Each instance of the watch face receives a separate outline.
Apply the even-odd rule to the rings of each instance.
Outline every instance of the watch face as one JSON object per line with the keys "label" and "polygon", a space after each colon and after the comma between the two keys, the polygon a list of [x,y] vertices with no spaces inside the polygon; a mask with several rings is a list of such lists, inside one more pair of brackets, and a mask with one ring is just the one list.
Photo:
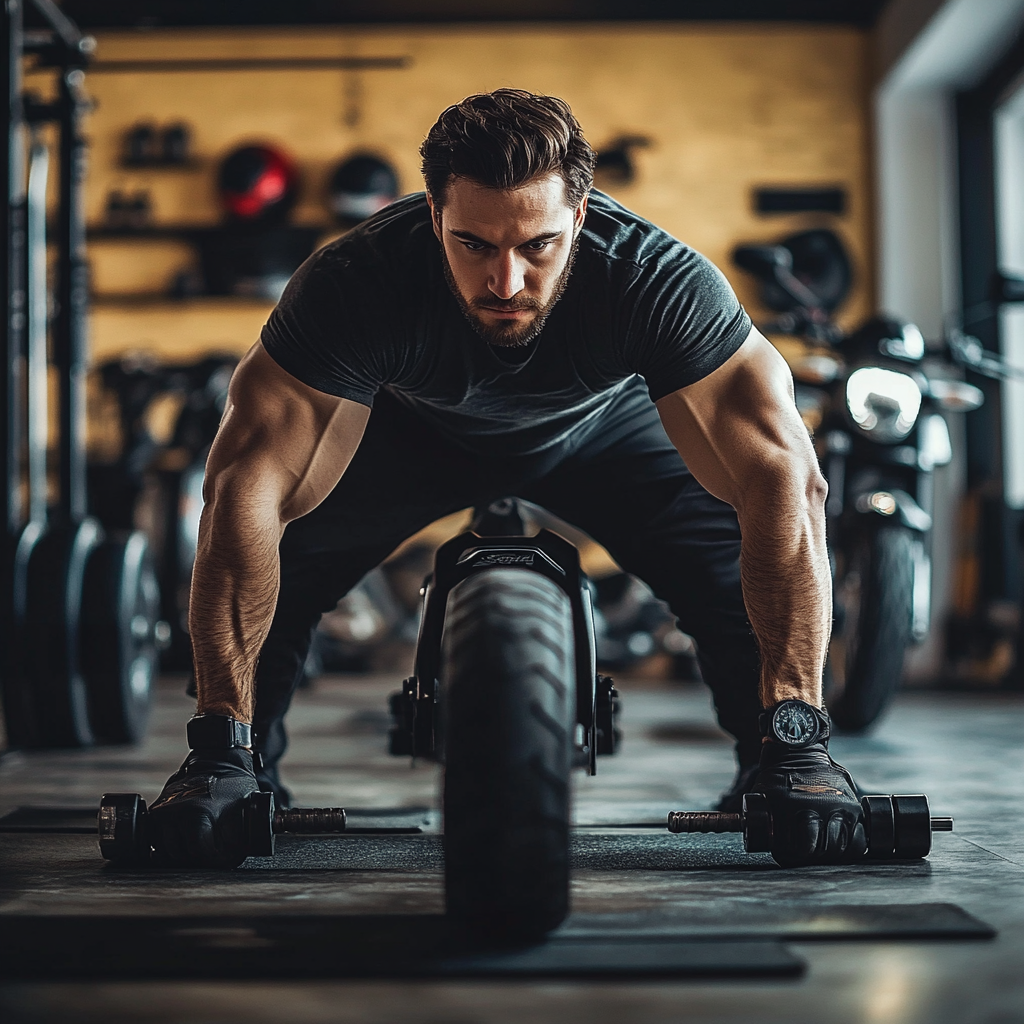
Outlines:
{"label": "watch face", "polygon": [[810,742],[818,731],[818,721],[812,709],[808,706],[794,701],[782,704],[776,711],[772,719],[773,731],[777,739],[788,744],[798,745]]}

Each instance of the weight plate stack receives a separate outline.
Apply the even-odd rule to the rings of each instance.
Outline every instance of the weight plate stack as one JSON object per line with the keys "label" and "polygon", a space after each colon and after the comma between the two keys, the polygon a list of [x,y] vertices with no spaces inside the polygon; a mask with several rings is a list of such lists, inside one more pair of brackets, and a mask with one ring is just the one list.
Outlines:
{"label": "weight plate stack", "polygon": [[87,519],[76,526],[48,529],[37,541],[26,566],[25,603],[22,638],[26,671],[25,680],[31,696],[34,724],[32,745],[50,747],[78,747],[94,742],[88,711],[87,688],[81,669],[79,650],[79,631],[85,571],[91,554],[103,541],[103,531],[95,520]]}
{"label": "weight plate stack", "polygon": [[105,743],[135,743],[144,737],[150,709],[153,683],[158,669],[159,590],[146,536],[139,530],[106,540],[92,551],[85,571],[81,623],[81,663],[88,691],[90,724],[97,739]]}

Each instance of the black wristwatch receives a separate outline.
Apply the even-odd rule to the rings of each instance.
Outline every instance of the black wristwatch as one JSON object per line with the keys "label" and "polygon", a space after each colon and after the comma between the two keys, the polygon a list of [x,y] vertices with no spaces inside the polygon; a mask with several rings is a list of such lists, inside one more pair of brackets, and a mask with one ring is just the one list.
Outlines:
{"label": "black wristwatch", "polygon": [[807,702],[796,699],[786,699],[766,710],[759,718],[760,733],[771,741],[792,749],[803,748],[816,743],[826,742],[829,738],[831,725],[827,712]]}
{"label": "black wristwatch", "polygon": [[236,748],[250,748],[252,743],[251,726],[227,715],[195,715],[187,724],[187,741],[190,749],[225,750]]}

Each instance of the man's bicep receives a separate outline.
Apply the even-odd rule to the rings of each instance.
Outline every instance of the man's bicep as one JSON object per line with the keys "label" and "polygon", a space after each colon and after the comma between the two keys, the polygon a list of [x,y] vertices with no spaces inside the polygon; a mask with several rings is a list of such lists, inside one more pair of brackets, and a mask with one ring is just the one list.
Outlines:
{"label": "man's bicep", "polygon": [[657,406],[667,433],[698,481],[711,493],[738,508],[751,484],[766,475],[793,470],[807,470],[814,461],[813,449],[794,403],[791,373],[781,354],[754,328],[743,344],[722,366],[698,382],[659,399]]}
{"label": "man's bicep", "polygon": [[232,379],[225,413],[207,465],[207,501],[215,499],[220,481],[231,481],[239,487],[259,489],[251,498],[271,502],[283,523],[306,514],[322,502],[338,482],[359,445],[370,411],[366,405],[310,388],[278,365],[259,343],[243,358]]}

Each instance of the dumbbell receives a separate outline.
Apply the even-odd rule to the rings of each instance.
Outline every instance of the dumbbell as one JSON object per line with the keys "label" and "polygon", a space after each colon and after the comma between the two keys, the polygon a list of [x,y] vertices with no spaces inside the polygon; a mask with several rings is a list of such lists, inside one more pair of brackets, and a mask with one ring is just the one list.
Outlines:
{"label": "dumbbell", "polygon": [[[240,810],[247,839],[247,855],[257,857],[273,856],[275,848],[275,835],[282,833],[305,834],[341,833],[346,829],[346,811],[341,808],[294,808],[276,811],[273,793],[255,791],[243,802]],[[104,858],[120,865],[136,865],[148,863],[152,854],[148,831],[148,812],[145,800],[137,793],[112,793],[102,795],[98,818],[99,849]]]}
{"label": "dumbbell", "polygon": [[[953,819],[949,817],[931,817],[927,797],[921,795],[871,795],[861,799],[868,846],[866,856],[873,859],[913,860],[925,857],[931,850],[931,832],[953,831]],[[669,812],[667,825],[670,832],[677,833],[742,833],[746,852],[770,852],[772,836],[771,814],[766,796],[759,793],[749,793],[743,796],[743,813],[699,812]]]}

